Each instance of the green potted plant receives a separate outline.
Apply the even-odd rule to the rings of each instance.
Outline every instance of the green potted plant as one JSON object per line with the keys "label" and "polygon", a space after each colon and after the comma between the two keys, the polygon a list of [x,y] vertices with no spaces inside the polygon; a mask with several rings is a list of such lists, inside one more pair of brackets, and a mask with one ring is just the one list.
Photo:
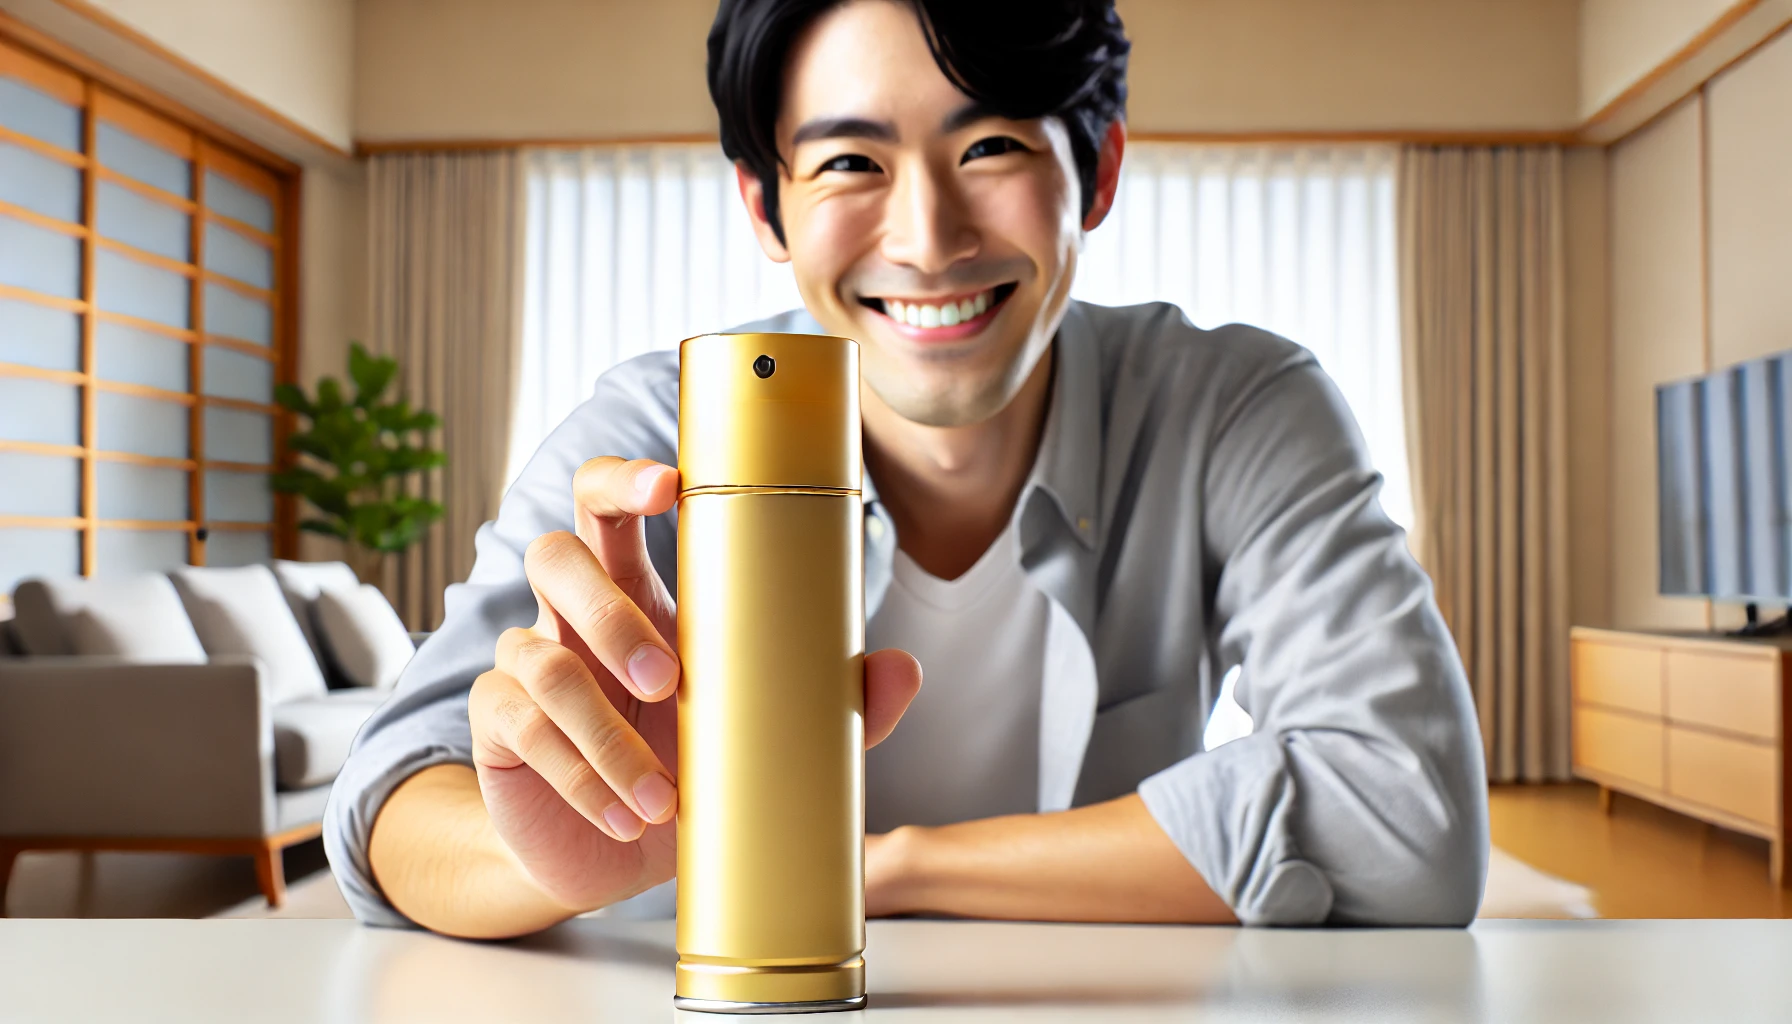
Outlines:
{"label": "green potted plant", "polygon": [[445,511],[439,502],[405,494],[405,481],[413,475],[446,465],[445,454],[428,446],[424,434],[440,425],[433,412],[413,409],[406,400],[382,401],[399,368],[392,358],[370,356],[359,343],[351,343],[347,369],[356,394],[348,398],[333,376],[319,380],[314,398],[295,385],[283,384],[275,389],[276,404],[296,415],[300,421],[287,439],[287,447],[299,456],[291,468],[273,474],[271,485],[276,492],[300,495],[318,514],[302,520],[298,528],[344,540],[350,565],[363,582],[377,582],[386,556],[408,549]]}

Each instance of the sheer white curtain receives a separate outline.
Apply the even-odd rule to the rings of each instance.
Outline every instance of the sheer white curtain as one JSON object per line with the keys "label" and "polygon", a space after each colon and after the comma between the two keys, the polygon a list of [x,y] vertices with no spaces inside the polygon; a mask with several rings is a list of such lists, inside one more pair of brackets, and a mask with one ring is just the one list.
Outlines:
{"label": "sheer white curtain", "polygon": [[1397,522],[1410,526],[1412,513],[1403,410],[1395,191],[1399,151],[1393,146],[1318,147],[1137,143],[1128,148],[1117,201],[1107,221],[1089,236],[1073,292],[1077,298],[1110,306],[1162,300],[1178,304],[1194,324],[1208,328],[1232,322],[1248,323],[1288,337],[1311,350],[1338,385],[1361,425],[1374,465],[1385,477],[1382,505]]}
{"label": "sheer white curtain", "polygon": [[[1130,146],[1113,215],[1088,240],[1073,294],[1099,304],[1174,301],[1201,327],[1244,321],[1282,334],[1312,349],[1355,411],[1386,484],[1383,505],[1402,524],[1411,518],[1402,406],[1394,193],[1397,152],[1391,147],[1257,147],[1140,143]],[[528,204],[521,377],[511,447],[512,476],[554,425],[588,395],[597,375],[623,358],[801,304],[787,266],[772,263],[759,251],[736,193],[733,170],[714,145],[656,145],[530,152],[525,158]]]}
{"label": "sheer white curtain", "polygon": [[768,261],[760,249],[738,196],[734,170],[716,145],[659,144],[530,151],[524,157],[527,202],[521,369],[510,446],[509,479],[513,479],[547,434],[589,395],[598,376],[617,363],[650,350],[675,347],[685,337],[730,327],[801,305],[789,266]]}

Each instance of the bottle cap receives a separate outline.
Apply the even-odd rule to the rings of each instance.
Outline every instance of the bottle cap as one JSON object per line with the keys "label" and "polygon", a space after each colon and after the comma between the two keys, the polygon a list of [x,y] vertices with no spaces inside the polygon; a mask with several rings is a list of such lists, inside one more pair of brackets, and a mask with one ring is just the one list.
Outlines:
{"label": "bottle cap", "polygon": [[862,430],[859,401],[859,344],[851,339],[820,335],[747,333],[703,335],[685,340],[680,347],[679,464],[682,491],[720,487],[819,488],[858,492],[862,477]]}

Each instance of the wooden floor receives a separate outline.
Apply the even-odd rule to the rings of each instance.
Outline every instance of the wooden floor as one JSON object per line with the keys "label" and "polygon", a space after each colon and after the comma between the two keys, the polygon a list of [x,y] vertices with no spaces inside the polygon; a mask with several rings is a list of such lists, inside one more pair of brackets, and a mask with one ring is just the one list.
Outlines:
{"label": "wooden floor", "polygon": [[1792,890],[1778,890],[1768,878],[1767,841],[1716,827],[1616,793],[1610,817],[1599,811],[1596,786],[1579,784],[1543,786],[1494,786],[1489,794],[1493,844],[1538,869],[1594,890],[1594,907],[1607,918],[1693,918],[1792,917]]}

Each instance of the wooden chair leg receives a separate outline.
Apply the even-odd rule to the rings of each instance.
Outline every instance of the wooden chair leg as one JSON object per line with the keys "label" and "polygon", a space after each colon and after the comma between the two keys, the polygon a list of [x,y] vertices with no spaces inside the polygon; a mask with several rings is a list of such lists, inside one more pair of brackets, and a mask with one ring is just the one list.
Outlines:
{"label": "wooden chair leg", "polygon": [[18,847],[5,843],[0,843],[0,918],[7,917],[6,900],[8,887],[13,868],[17,857],[23,851]]}
{"label": "wooden chair leg", "polygon": [[1608,815],[1612,812],[1613,800],[1613,791],[1607,786],[1601,785],[1599,788],[1599,807],[1601,812]]}
{"label": "wooden chair leg", "polygon": [[285,884],[282,853],[282,849],[278,846],[265,841],[254,855],[259,886],[270,907],[277,908],[283,906],[285,895]]}

